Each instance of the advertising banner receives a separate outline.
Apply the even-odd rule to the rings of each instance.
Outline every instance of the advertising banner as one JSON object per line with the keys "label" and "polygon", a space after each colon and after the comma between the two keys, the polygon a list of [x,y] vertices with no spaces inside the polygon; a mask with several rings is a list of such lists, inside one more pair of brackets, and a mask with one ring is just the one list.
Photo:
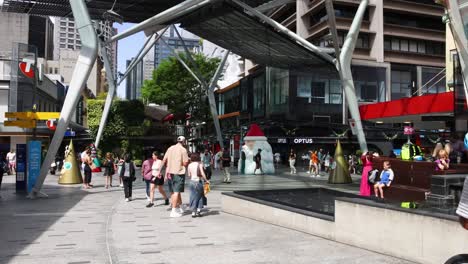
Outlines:
{"label": "advertising banner", "polygon": [[27,174],[26,170],[27,162],[27,145],[25,144],[17,144],[16,147],[16,167],[17,165],[16,172],[16,191],[18,192],[22,192],[26,191],[26,185],[27,181],[26,178]]}
{"label": "advertising banner", "polygon": [[41,141],[29,141],[28,146],[28,161],[27,188],[28,193],[31,191],[36,181],[36,180],[40,173],[41,163]]}

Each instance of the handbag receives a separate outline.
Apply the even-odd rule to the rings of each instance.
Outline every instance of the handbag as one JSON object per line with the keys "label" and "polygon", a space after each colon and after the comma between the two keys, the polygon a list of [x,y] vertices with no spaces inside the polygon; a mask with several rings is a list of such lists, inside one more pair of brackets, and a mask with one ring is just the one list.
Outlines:
{"label": "handbag", "polygon": [[203,190],[204,188],[204,195],[208,194],[209,193],[211,189],[210,188],[210,183],[206,182],[205,181],[203,188],[204,186]]}

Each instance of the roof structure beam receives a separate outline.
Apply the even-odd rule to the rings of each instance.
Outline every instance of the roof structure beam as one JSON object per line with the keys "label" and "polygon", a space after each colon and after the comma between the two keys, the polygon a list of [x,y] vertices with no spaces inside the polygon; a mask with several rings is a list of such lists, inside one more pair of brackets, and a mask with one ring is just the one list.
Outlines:
{"label": "roof structure beam", "polygon": [[112,37],[108,42],[114,42],[144,30],[146,30],[157,25],[165,24],[176,18],[189,13],[215,0],[187,0],[162,12],[146,20],[123,32]]}
{"label": "roof structure beam", "polygon": [[334,58],[331,56],[323,52],[317,47],[309,42],[274,20],[252,7],[239,0],[230,0],[250,13],[255,16],[262,20],[277,30],[282,32],[287,35],[298,43],[305,48],[311,51],[321,57],[322,59],[331,63],[334,63]]}

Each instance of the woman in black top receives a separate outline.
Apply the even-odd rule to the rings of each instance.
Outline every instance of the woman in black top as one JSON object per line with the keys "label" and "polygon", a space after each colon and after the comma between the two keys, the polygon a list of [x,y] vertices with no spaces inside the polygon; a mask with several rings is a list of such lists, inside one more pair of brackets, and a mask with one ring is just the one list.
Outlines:
{"label": "woman in black top", "polygon": [[106,178],[106,181],[105,186],[107,190],[110,187],[108,186],[112,187],[112,177],[115,173],[115,166],[112,155],[109,151],[107,154],[106,152],[106,157],[104,162],[103,164],[104,168],[104,172],[103,176],[107,177]]}

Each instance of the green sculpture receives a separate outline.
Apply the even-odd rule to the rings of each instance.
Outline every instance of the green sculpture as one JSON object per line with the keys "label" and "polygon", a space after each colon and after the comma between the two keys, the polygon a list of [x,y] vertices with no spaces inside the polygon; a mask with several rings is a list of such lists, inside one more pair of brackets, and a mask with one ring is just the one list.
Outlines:
{"label": "green sculpture", "polygon": [[330,171],[328,183],[333,184],[343,184],[352,183],[352,179],[349,172],[348,163],[344,158],[342,149],[341,144],[339,140],[337,140],[337,146],[335,151],[333,169]]}

